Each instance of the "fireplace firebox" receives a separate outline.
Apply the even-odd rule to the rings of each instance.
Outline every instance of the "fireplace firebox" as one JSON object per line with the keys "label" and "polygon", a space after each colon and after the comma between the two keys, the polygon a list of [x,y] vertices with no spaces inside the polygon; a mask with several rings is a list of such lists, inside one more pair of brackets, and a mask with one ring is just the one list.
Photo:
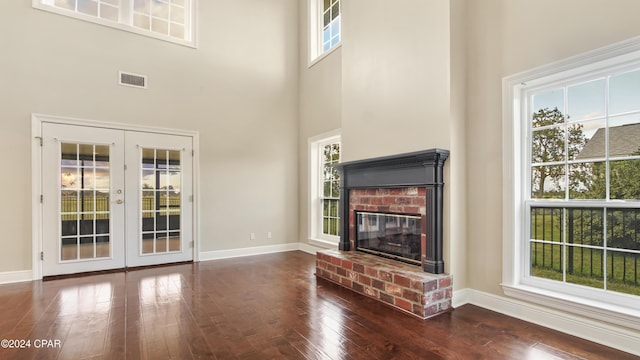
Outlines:
{"label": "fireplace firebox", "polygon": [[397,260],[416,265],[421,265],[421,232],[422,228],[421,224],[422,218],[420,214],[413,214],[387,213],[363,211],[355,211],[356,224],[355,237],[356,250],[373,254]]}

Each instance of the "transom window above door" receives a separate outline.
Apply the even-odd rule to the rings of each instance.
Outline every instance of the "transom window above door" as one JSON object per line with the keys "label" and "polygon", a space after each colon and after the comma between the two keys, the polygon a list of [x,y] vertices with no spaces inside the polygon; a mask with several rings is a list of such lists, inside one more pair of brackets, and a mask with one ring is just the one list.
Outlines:
{"label": "transom window above door", "polygon": [[33,7],[39,9],[107,26],[189,46],[194,46],[194,0],[33,0]]}

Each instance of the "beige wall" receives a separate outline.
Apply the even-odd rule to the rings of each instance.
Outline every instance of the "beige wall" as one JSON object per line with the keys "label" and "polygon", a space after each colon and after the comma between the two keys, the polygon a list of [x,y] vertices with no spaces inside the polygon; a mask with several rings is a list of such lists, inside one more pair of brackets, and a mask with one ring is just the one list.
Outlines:
{"label": "beige wall", "polygon": [[454,290],[463,289],[469,286],[467,273],[468,269],[467,262],[468,251],[467,238],[467,188],[468,178],[467,165],[466,122],[467,116],[466,109],[467,91],[466,82],[467,78],[466,59],[467,3],[474,0],[450,0],[450,35],[451,39],[450,54],[451,71],[450,76],[450,119],[449,125],[451,154],[447,164],[448,172],[445,181],[445,207],[444,211],[446,215],[444,227],[446,241],[443,245],[447,269],[454,277]]}
{"label": "beige wall", "polygon": [[391,4],[383,0],[353,0],[342,3],[343,16],[342,81],[342,114],[343,160],[347,161],[437,147],[449,149],[450,144],[449,112],[450,108],[450,65],[449,61],[450,43],[449,1],[396,0]]}
{"label": "beige wall", "polygon": [[[399,0],[391,7],[384,1],[359,0],[342,3],[343,23],[343,47],[309,68],[301,66],[301,105],[300,150],[306,154],[307,138],[341,127],[344,161],[439,147],[451,150],[452,154],[445,168],[445,233],[444,256],[446,271],[456,275],[455,288],[464,288],[466,283],[466,252],[465,201],[466,178],[464,174],[465,144],[464,131],[465,109],[465,80],[464,41],[466,25],[464,0],[427,2],[418,0]],[[301,157],[300,175],[301,193],[300,233],[302,239],[308,239],[308,160]],[[307,8],[301,7],[301,34],[307,31]],[[306,36],[301,38],[301,65],[307,62]],[[455,47],[451,46],[451,37],[455,37]],[[451,75],[450,68],[455,69],[455,74]]]}
{"label": "beige wall", "polygon": [[468,261],[469,287],[494,294],[502,294],[500,287],[502,272],[502,139],[501,82],[503,77],[594,49],[632,37],[640,35],[640,27],[636,26],[640,3],[635,0],[540,0],[536,1],[512,0],[484,0],[480,1],[468,1],[467,70],[468,75],[466,136],[467,140],[468,208]]}
{"label": "beige wall", "polygon": [[346,161],[434,148],[443,148],[452,151],[445,168],[444,219],[444,251],[445,271],[454,276],[454,289],[466,288],[466,234],[465,219],[466,213],[465,140],[464,136],[465,106],[465,63],[464,58],[465,14],[464,1],[439,0],[435,1],[407,0],[394,1],[392,5],[384,0],[354,0],[343,2],[342,95],[342,131],[343,157]]}
{"label": "beige wall", "polygon": [[309,165],[308,142],[309,138],[341,128],[342,91],[341,82],[342,78],[341,61],[342,48],[338,48],[313,65],[309,67],[309,33],[309,16],[308,1],[300,1],[299,17],[300,23],[300,52],[299,56],[300,72],[299,145],[299,179],[300,203],[299,222],[300,226],[299,238],[301,242],[308,242],[309,236]]}
{"label": "beige wall", "polygon": [[[201,250],[207,251],[297,242],[298,186],[298,0],[244,0],[240,1],[199,1],[199,49],[189,48],[33,9],[30,1],[7,1],[0,13],[0,100],[0,141],[2,145],[4,175],[0,181],[5,206],[0,207],[0,248],[0,272],[31,269],[31,181],[30,114],[40,113],[97,120],[192,130],[200,132]],[[118,69],[148,75],[149,90],[141,90],[116,85]],[[249,232],[256,232],[256,240],[249,241]],[[274,238],[266,239],[270,230]]]}

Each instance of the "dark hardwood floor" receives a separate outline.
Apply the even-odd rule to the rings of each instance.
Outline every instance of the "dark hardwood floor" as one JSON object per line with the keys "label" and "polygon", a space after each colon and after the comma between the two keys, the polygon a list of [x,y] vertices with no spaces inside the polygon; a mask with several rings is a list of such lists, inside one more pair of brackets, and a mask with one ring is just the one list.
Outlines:
{"label": "dark hardwood floor", "polygon": [[[317,280],[314,275],[315,257],[301,252],[284,253],[145,269],[134,271],[0,286],[0,338],[30,340],[30,349],[0,349],[1,359],[348,359],[633,359],[632,355],[470,305],[466,305],[428,320],[421,320],[322,280]],[[36,348],[37,339],[51,340],[52,348]]]}

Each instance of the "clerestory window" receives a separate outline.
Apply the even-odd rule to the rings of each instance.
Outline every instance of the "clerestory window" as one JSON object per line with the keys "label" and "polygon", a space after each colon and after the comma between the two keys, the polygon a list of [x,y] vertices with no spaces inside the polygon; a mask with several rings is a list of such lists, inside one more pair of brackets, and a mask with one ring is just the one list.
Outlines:
{"label": "clerestory window", "polygon": [[33,0],[33,7],[43,10],[140,34],[186,45],[194,46],[194,0]]}
{"label": "clerestory window", "polygon": [[325,54],[327,54],[339,45],[341,41],[341,13],[340,0],[309,0],[310,14],[310,61],[312,62],[320,58]]}

